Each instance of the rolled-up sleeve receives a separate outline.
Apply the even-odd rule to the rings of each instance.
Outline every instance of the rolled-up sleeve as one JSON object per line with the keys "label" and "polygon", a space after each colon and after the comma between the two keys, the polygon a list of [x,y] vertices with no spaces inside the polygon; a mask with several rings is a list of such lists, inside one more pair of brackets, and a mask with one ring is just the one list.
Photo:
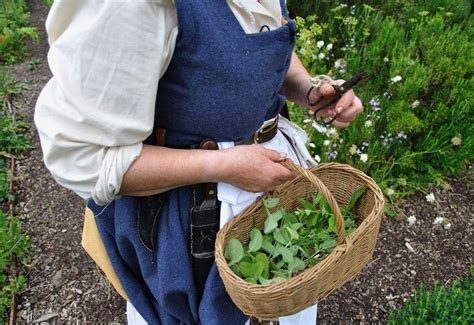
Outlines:
{"label": "rolled-up sleeve", "polygon": [[175,6],[171,0],[135,0],[125,1],[73,0],[55,0],[46,23],[50,46],[48,60],[53,76],[39,96],[35,110],[35,122],[40,138],[45,164],[59,184],[72,190],[84,198],[93,198],[97,204],[106,204],[117,197],[124,175],[132,163],[140,156],[144,140],[152,133],[156,96],[159,80],[167,68],[173,52],[177,34],[177,22]]}

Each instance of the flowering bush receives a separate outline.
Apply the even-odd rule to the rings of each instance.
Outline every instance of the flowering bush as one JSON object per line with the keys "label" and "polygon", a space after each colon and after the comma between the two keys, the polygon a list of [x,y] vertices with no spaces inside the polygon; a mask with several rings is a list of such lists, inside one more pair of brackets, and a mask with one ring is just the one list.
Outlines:
{"label": "flowering bush", "polygon": [[378,6],[340,4],[322,13],[320,18],[314,15],[304,18],[296,17],[298,32],[296,51],[311,74],[329,74],[335,79],[347,79],[354,74],[364,72],[369,78],[355,91],[363,101],[365,109],[348,129],[339,130],[318,126],[301,107],[290,105],[292,119],[303,126],[310,133],[312,142],[310,149],[322,162],[335,161],[351,164],[372,176],[382,187],[391,200],[398,198],[428,183],[442,183],[444,174],[462,171],[474,151],[474,122],[472,106],[474,95],[474,45],[470,40],[474,31],[474,16],[470,15],[469,1],[439,1],[419,2],[415,5],[389,1]]}

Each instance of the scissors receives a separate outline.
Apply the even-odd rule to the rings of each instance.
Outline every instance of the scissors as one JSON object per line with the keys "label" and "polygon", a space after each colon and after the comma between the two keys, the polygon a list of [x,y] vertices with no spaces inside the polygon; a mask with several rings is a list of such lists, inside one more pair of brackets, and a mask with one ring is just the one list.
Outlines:
{"label": "scissors", "polygon": [[339,113],[337,113],[330,118],[322,121],[317,120],[317,113],[336,104],[345,93],[366,79],[366,74],[358,74],[345,81],[342,85],[330,84],[335,90],[335,95],[330,97],[322,96],[312,103],[308,97],[315,86],[311,86],[306,95],[306,100],[308,105],[311,106],[316,107],[314,110],[314,120],[319,124],[323,126],[327,126],[337,119]]}

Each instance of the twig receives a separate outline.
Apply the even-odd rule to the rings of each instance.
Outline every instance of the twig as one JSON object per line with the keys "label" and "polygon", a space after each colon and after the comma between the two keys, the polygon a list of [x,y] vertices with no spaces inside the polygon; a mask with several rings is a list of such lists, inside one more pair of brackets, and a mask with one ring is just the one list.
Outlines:
{"label": "twig", "polygon": [[[15,181],[15,170],[16,162],[14,157],[10,157],[10,164],[11,176],[9,182],[9,192],[12,197],[15,193],[14,179]],[[13,292],[12,299],[12,303],[10,313],[9,325],[13,325],[16,323],[17,313],[17,302],[18,296]],[[18,274],[16,263],[16,259],[17,258],[13,257],[11,262],[9,274],[12,279],[16,277]],[[10,217],[13,217],[14,207],[14,200],[10,197],[8,201]],[[11,96],[7,96],[6,100],[10,113],[13,114],[11,102]]]}

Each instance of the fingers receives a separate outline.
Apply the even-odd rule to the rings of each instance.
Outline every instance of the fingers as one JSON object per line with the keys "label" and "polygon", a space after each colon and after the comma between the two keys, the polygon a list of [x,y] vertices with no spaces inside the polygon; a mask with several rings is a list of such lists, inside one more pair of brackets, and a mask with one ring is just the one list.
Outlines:
{"label": "fingers", "polygon": [[313,88],[309,96],[310,101],[314,103],[315,102],[320,98],[323,96],[326,97],[331,97],[335,95],[335,89],[328,83],[324,82],[321,86],[317,88]]}
{"label": "fingers", "polygon": [[[274,178],[278,183],[274,185],[276,185],[286,181],[295,177],[296,175],[294,172],[279,164],[276,164],[274,167],[275,173]],[[277,151],[263,147],[260,147],[265,155],[267,157],[273,161],[277,163],[282,161],[288,158],[288,157],[285,153],[281,153]]]}
{"label": "fingers", "polygon": [[264,155],[271,160],[275,162],[279,162],[285,160],[287,157],[287,155],[271,149],[266,148],[262,146],[258,146]]}
{"label": "fingers", "polygon": [[334,126],[340,128],[344,128],[349,126],[350,122],[351,122],[356,118],[357,114],[361,113],[363,110],[363,105],[361,101],[358,97],[354,97],[354,99],[350,107],[344,110],[339,114],[337,118],[333,123]]}

